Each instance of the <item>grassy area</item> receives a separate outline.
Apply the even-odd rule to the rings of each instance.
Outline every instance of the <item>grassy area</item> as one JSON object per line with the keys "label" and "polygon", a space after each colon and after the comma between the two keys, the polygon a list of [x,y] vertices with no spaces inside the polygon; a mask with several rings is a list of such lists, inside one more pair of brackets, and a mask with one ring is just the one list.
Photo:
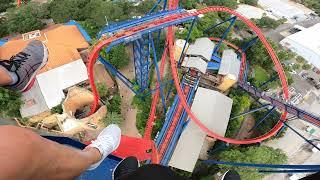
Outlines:
{"label": "grassy area", "polygon": [[259,86],[261,84],[265,82],[269,79],[269,75],[267,71],[261,67],[259,66],[254,66],[253,69],[253,80],[254,78],[253,82],[255,86]]}

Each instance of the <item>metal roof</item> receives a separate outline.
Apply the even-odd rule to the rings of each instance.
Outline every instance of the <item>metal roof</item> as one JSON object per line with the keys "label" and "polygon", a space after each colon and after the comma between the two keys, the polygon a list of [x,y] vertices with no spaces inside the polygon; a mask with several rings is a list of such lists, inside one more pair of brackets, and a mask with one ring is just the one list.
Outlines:
{"label": "metal roof", "polygon": [[[226,131],[229,120],[230,115],[233,101],[228,97],[217,91],[199,87],[197,90],[191,109],[194,114],[198,117],[205,126],[214,132],[224,137]],[[173,154],[169,163],[170,166],[181,169],[187,171],[192,172],[199,156],[203,143],[205,139],[206,134],[191,120],[182,133]]]}
{"label": "metal roof", "polygon": [[31,88],[31,89],[23,93],[22,94],[22,101],[24,102],[22,105],[20,109],[21,116],[24,117],[28,117],[36,115],[49,110],[49,107],[48,107],[44,98],[41,92],[38,81],[36,80],[34,84]]}
{"label": "metal roof", "polygon": [[268,11],[272,12],[273,15],[278,17],[281,18],[286,18],[290,22],[294,23],[295,22],[294,19],[301,21],[306,20],[308,16],[308,14],[312,13],[313,11],[303,6],[299,6],[297,3],[293,3],[287,0],[259,0],[258,3],[261,7]]}
{"label": "metal roof", "polygon": [[207,62],[202,59],[203,58],[197,57],[185,57],[185,58],[182,63],[181,66],[184,67],[191,68],[195,68],[199,70],[200,72],[205,73],[206,73],[207,65],[208,65]]}
{"label": "metal roof", "polygon": [[34,86],[28,91],[23,93],[23,99],[25,103],[29,101],[29,105],[23,105],[20,110],[23,117],[27,117],[35,115],[50,109],[60,104],[65,97],[63,90],[82,82],[88,79],[87,70],[85,65],[81,59],[69,63],[49,71],[47,71],[36,76],[36,82]]}
{"label": "metal roof", "polygon": [[233,50],[229,49],[228,50],[224,50],[223,53],[220,66],[218,73],[218,74],[223,75],[232,75],[236,78],[234,79],[237,80],[239,75],[240,69],[240,61],[237,57],[237,55]]}
{"label": "metal roof", "polygon": [[205,37],[201,38],[196,39],[195,43],[190,45],[186,53],[186,55],[197,55],[201,56],[207,60],[205,61],[210,61],[215,45],[209,38]]}
{"label": "metal roof", "polygon": [[307,61],[311,63],[318,68],[320,68],[320,38],[319,34],[320,28],[320,23],[317,24],[309,28],[307,28],[301,31],[291,35],[282,40],[280,43],[281,44],[286,47],[295,52],[306,59]]}

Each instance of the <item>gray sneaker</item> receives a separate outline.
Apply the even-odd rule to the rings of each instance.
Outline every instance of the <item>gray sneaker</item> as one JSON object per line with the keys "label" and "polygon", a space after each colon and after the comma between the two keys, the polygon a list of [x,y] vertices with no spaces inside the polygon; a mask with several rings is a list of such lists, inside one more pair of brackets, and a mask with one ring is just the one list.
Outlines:
{"label": "gray sneaker", "polygon": [[14,56],[13,56],[8,60],[0,61],[0,65],[4,67],[9,71],[16,73],[18,80],[15,84],[8,86],[4,87],[6,88],[17,91],[22,91],[26,90],[41,68],[45,66],[48,60],[48,50],[46,46],[40,41],[36,40],[33,40],[20,52]]}

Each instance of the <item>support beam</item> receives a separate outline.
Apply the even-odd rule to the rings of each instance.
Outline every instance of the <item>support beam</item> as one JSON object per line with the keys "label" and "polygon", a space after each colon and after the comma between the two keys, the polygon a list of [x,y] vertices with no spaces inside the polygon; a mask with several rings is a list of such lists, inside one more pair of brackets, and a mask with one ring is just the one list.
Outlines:
{"label": "support beam", "polygon": [[167,108],[166,107],[166,103],[164,94],[163,89],[161,85],[162,84],[160,74],[160,72],[157,61],[157,53],[155,47],[153,38],[151,33],[149,33],[149,38],[151,45],[152,51],[153,49],[153,62],[155,66],[156,71],[157,79],[159,85],[160,91],[160,95],[162,100],[162,104],[164,109],[164,113],[165,113]]}
{"label": "support beam", "polygon": [[241,48],[243,52],[247,51],[247,49],[254,45],[254,44],[258,42],[259,38],[258,37],[254,37],[254,38],[250,40],[250,41],[245,43],[245,44],[241,46]]}
{"label": "support beam", "polygon": [[148,35],[143,35],[143,36],[135,41],[134,40],[133,47],[134,59],[135,71],[135,75],[137,83],[140,87],[139,92],[141,92],[148,88],[149,83],[148,83],[150,68],[150,61],[149,63],[150,58],[151,44],[150,39]]}
{"label": "support beam", "polygon": [[232,17],[228,19],[217,24],[215,24],[204,30],[204,33],[207,33],[211,30],[227,22],[229,22],[235,18],[236,17]]}
{"label": "support beam", "polygon": [[115,76],[119,78],[130,90],[136,94],[138,93],[138,92],[134,90],[134,86],[132,82],[128,79],[120,72],[114,67],[106,60],[101,56],[99,56],[98,59],[105,67],[107,69]]}
{"label": "support beam", "polygon": [[181,62],[185,52],[186,46],[189,40],[193,29],[196,23],[197,19],[198,18],[194,18],[191,25],[189,29],[189,31],[185,40],[185,43],[179,58],[178,65],[179,68],[181,66]]}
{"label": "support beam", "polygon": [[172,91],[173,87],[173,83],[171,83],[169,87],[169,89],[166,96],[166,99],[167,101]]}
{"label": "support beam", "polygon": [[161,85],[156,88],[149,91],[147,91],[149,92],[145,94],[141,97],[145,97],[151,95],[149,94],[154,94],[157,90],[166,86],[169,84],[171,87],[173,83],[173,80],[169,80],[163,83],[161,83]]}
{"label": "support beam", "polygon": [[267,105],[262,105],[261,107],[251,110],[245,112],[231,118],[229,119],[231,120],[235,119],[239,117],[253,113],[267,108],[271,105],[269,104],[265,104]]}
{"label": "support beam", "polygon": [[286,126],[282,126],[280,130],[279,130],[275,136],[278,137],[279,137],[281,133],[285,130]]}
{"label": "support beam", "polygon": [[257,128],[257,127],[267,119],[267,117],[269,117],[272,112],[273,114],[273,110],[274,111],[276,107],[275,106],[267,112],[264,117],[259,120],[258,123],[256,123],[254,127],[249,130],[249,133],[253,130]]}
{"label": "support beam", "polygon": [[213,51],[213,55],[217,54],[217,53],[220,48],[223,41],[227,36],[231,29],[231,28],[235,23],[237,19],[237,17],[235,16],[229,19],[230,23],[230,24],[220,39],[218,43],[215,47]]}
{"label": "support beam", "polygon": [[302,135],[297,131],[280,118],[279,120],[284,124],[284,126],[288,127],[290,129],[300,137],[306,141],[308,143],[314,147],[319,151],[320,151],[320,148],[313,143],[311,142],[313,141],[309,140]]}
{"label": "support beam", "polygon": [[149,14],[153,13],[155,9],[159,6],[162,0],[158,0],[147,14]]}

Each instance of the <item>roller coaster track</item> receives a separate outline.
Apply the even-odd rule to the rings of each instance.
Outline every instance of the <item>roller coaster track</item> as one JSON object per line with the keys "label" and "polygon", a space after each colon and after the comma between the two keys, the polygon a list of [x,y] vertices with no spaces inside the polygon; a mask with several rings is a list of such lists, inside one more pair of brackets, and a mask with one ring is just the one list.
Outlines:
{"label": "roller coaster track", "polygon": [[[92,113],[96,110],[98,103],[99,96],[93,80],[93,66],[98,56],[99,52],[103,47],[107,47],[107,49],[111,49],[111,47],[119,43],[125,42],[129,42],[138,38],[143,34],[144,34],[160,30],[164,28],[168,27],[167,43],[171,65],[171,69],[175,85],[182,105],[191,119],[204,131],[210,136],[229,143],[240,144],[248,144],[260,142],[276,134],[282,126],[281,121],[269,132],[259,137],[251,139],[241,140],[232,139],[223,137],[213,132],[203,125],[199,119],[193,114],[188,106],[183,92],[179,85],[180,82],[178,78],[176,64],[174,58],[174,33],[171,26],[185,22],[191,21],[199,15],[211,12],[225,12],[236,16],[246,24],[254,31],[266,48],[275,66],[275,68],[278,73],[281,83],[283,89],[284,99],[288,101],[289,97],[288,88],[285,75],[282,67],[273,49],[258,27],[252,23],[252,22],[233,10],[225,7],[214,6],[198,10],[180,13],[168,16],[162,18],[158,18],[143,24],[120,31],[109,37],[101,39],[93,48],[90,54],[88,67],[90,82],[94,96],[95,96],[94,103],[92,107]],[[245,60],[242,58],[241,74],[243,73],[244,69]],[[283,112],[282,119],[286,118],[287,113]],[[241,77],[239,81],[242,81]]]}

